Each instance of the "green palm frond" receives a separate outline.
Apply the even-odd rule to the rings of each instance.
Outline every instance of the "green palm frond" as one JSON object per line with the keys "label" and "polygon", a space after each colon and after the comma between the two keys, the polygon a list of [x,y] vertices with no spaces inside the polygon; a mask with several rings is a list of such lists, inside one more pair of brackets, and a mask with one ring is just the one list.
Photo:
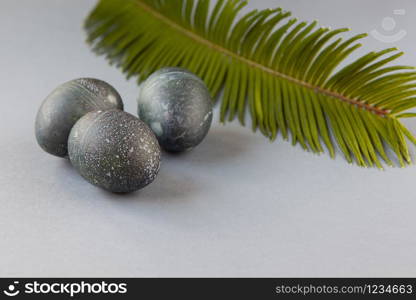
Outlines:
{"label": "green palm frond", "polygon": [[186,68],[197,74],[204,80],[217,100],[221,92],[221,121],[239,119],[244,126],[246,111],[250,112],[253,129],[260,129],[265,136],[273,140],[279,134],[306,149],[318,153],[324,151],[324,144],[331,156],[335,155],[337,145],[349,162],[355,162],[362,166],[376,166],[382,169],[382,161],[389,165],[397,163],[403,167],[411,162],[408,141],[415,144],[416,140],[399,120],[416,116],[408,111],[416,106],[416,68],[404,66],[390,66],[390,62],[404,54],[393,48],[378,52],[372,52],[341,68],[342,63],[361,45],[357,42],[367,35],[361,34],[345,40],[340,36],[349,29],[331,29],[318,27],[317,22],[307,23],[291,18],[291,14],[279,8],[252,11],[239,18],[239,14],[246,4],[244,0],[219,0],[211,7],[210,0],[101,0],[85,22],[89,39],[97,53],[106,55],[110,61],[117,64],[129,76],[138,76],[140,82],[157,69],[167,66],[178,66]]}

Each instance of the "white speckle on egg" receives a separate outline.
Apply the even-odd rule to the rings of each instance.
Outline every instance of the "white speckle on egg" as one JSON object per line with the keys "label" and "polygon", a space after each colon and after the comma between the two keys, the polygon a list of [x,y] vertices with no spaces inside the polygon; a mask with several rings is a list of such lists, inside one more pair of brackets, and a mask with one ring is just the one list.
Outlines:
{"label": "white speckle on egg", "polygon": [[153,131],[154,131],[156,135],[162,135],[163,133],[163,131],[160,123],[158,122],[154,123],[151,123],[151,127]]}

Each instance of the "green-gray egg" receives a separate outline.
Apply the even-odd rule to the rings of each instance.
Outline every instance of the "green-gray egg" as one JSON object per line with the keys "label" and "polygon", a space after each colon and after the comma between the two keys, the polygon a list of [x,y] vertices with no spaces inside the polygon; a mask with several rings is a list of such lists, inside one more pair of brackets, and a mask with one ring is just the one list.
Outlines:
{"label": "green-gray egg", "polygon": [[206,136],[210,128],[212,121],[212,100],[209,91],[203,81],[193,73],[184,69],[178,68],[164,68],[154,73],[141,85],[138,103],[138,112],[140,119],[147,123],[153,130],[162,148],[170,152],[180,152],[192,149],[201,143]]}
{"label": "green-gray egg", "polygon": [[118,92],[109,84],[101,80],[89,78],[80,78],[65,83],[57,87],[43,102],[36,116],[35,129],[36,140],[43,150],[53,155],[60,157],[66,157],[68,152],[67,147],[68,136],[72,128],[77,121],[88,112],[99,110],[119,109],[123,111],[123,102]]}
{"label": "green-gray egg", "polygon": [[71,163],[74,167],[87,181],[108,191],[116,193],[124,193],[133,192],[142,188],[153,182],[157,175],[160,167],[161,151],[157,139],[149,127],[135,116],[119,110],[110,110],[108,111],[99,111],[88,113],[77,122],[72,129],[68,141],[68,150]]}

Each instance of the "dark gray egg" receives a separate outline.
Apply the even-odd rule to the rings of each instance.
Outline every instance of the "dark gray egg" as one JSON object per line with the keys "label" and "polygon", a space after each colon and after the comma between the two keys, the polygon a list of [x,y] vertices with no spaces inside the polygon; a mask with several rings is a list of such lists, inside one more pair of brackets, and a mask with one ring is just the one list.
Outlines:
{"label": "dark gray egg", "polygon": [[182,152],[193,148],[200,144],[207,134],[211,126],[213,114],[212,111],[212,99],[206,86],[202,80],[192,73],[186,70],[178,68],[166,68],[158,71],[151,75],[141,86],[138,102],[138,112],[140,119],[147,123],[151,128],[155,134],[162,148],[171,152]]}
{"label": "dark gray egg", "polygon": [[38,143],[46,152],[59,157],[67,157],[67,143],[69,134],[74,124],[83,116],[87,113],[92,111],[101,110],[118,109],[123,110],[123,105],[121,97],[113,87],[104,81],[88,78],[81,78],[64,83],[55,89],[44,101],[37,114],[35,126],[35,132]]}
{"label": "dark gray egg", "polygon": [[126,193],[136,191],[150,184],[156,177],[160,167],[161,151],[157,139],[149,127],[135,116],[119,110],[111,110],[107,111],[99,111],[88,113],[75,124],[71,131],[68,142],[68,150],[70,161],[75,168],[86,180],[95,185],[115,193]]}

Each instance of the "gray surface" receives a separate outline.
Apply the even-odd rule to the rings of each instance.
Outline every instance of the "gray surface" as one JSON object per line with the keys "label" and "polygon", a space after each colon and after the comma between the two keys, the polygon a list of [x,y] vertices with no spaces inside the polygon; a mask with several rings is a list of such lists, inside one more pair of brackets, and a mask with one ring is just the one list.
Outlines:
{"label": "gray surface", "polygon": [[[127,111],[135,113],[135,100],[139,90],[133,81],[127,82],[120,72],[92,54],[84,43],[84,35],[79,26],[95,0],[41,0],[35,1],[0,0],[0,80],[1,84],[0,197],[0,276],[416,276],[415,191],[416,167],[390,169],[384,172],[350,166],[339,156],[336,160],[312,155],[281,141],[272,144],[262,137],[236,124],[221,126],[216,121],[207,139],[193,152],[178,156],[164,155],[161,172],[155,183],[139,193],[123,196],[111,195],[85,182],[66,161],[48,155],[40,150],[35,141],[33,125],[37,109],[44,97],[59,84],[77,77],[98,77],[114,85],[125,99]],[[353,32],[381,30],[381,20],[395,9],[406,8],[406,16],[396,16],[397,26],[407,30],[407,36],[396,43],[407,53],[400,62],[416,65],[415,1],[361,1],[300,0],[270,1],[251,1],[251,7],[282,6],[293,11],[301,19],[320,19],[322,24],[335,27],[353,25]],[[391,47],[371,37],[366,40],[366,50]],[[409,126],[416,133],[416,124],[413,120]]]}

